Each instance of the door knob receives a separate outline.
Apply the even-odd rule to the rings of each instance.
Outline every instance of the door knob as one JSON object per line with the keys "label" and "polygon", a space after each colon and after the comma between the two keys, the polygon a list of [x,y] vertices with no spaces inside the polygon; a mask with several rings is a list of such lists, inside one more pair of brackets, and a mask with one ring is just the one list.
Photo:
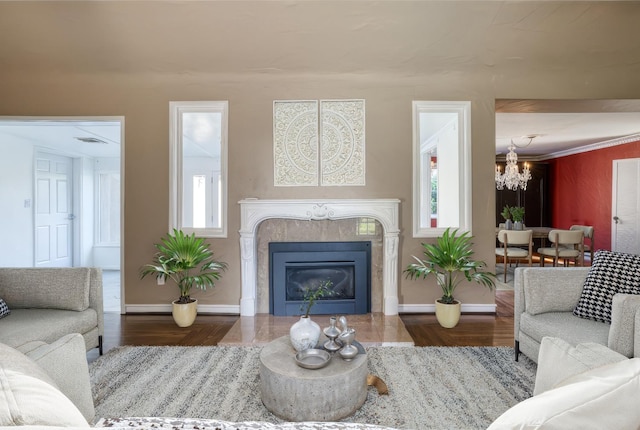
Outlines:
{"label": "door knob", "polygon": [[619,222],[619,218],[618,216],[614,216],[613,219],[616,224],[620,223]]}

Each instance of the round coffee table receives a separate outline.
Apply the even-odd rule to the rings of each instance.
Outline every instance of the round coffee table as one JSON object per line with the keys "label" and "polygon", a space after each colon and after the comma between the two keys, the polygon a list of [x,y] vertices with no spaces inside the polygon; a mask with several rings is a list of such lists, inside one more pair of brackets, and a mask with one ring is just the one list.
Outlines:
{"label": "round coffee table", "polygon": [[368,371],[366,354],[360,354],[351,361],[345,361],[336,353],[325,368],[311,370],[298,366],[295,361],[296,352],[291,345],[287,335],[268,343],[260,353],[260,375],[261,399],[266,408],[280,418],[290,421],[335,421],[353,414],[365,402],[367,395],[367,377]]}

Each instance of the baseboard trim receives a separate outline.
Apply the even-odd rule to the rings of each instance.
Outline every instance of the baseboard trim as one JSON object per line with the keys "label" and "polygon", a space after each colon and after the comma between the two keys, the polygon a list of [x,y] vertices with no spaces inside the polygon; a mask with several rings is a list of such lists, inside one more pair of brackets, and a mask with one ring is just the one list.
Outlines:
{"label": "baseboard trim", "polygon": [[[128,305],[125,305],[125,313],[160,313],[169,314],[172,310],[171,304],[144,304]],[[198,314],[225,314],[240,315],[240,305],[198,305]],[[398,313],[435,313],[435,304],[398,304]],[[462,313],[496,313],[496,304],[462,304],[461,308]]]}
{"label": "baseboard trim", "polygon": [[[125,313],[159,313],[170,314],[172,311],[172,304],[145,304],[125,305],[125,306]],[[208,305],[198,304],[198,314],[225,314],[240,315],[240,307],[237,305]]]}
{"label": "baseboard trim", "polygon": [[[398,307],[398,313],[435,313],[435,304],[400,304]],[[496,313],[496,304],[464,304],[464,302],[461,306],[461,313]]]}

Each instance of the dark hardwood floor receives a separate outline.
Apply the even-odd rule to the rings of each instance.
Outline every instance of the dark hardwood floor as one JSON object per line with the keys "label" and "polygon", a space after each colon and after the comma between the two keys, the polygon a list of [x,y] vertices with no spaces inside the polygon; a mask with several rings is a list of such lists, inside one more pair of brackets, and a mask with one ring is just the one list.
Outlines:
{"label": "dark hardwood floor", "polygon": [[[180,346],[217,345],[239,317],[235,315],[199,315],[193,326],[186,328],[181,328],[175,325],[171,315],[141,314],[121,315],[117,313],[105,313],[105,324],[104,347],[105,352],[114,347],[125,345],[171,345]],[[416,346],[512,346],[514,338],[513,333],[513,291],[498,290],[496,294],[497,314],[463,314],[459,324],[452,329],[441,328],[433,314],[402,314],[401,318],[407,330],[412,337]],[[88,357],[93,361],[97,356],[97,349],[89,352]]]}
{"label": "dark hardwood floor", "polygon": [[463,314],[457,326],[451,329],[441,327],[433,314],[402,314],[401,318],[407,330],[412,337],[416,346],[513,346],[514,341],[513,310],[514,306],[513,291],[498,290],[496,294],[496,303],[497,307],[496,314]]}

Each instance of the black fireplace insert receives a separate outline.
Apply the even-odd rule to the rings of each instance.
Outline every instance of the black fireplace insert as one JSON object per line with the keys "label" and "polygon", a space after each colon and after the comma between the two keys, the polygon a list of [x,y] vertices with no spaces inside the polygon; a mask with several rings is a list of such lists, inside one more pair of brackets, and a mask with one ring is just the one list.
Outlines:
{"label": "black fireplace insert", "polygon": [[274,315],[300,315],[305,293],[317,289],[323,284],[328,285],[329,293],[317,300],[311,311],[312,314],[367,314],[371,308],[371,278],[371,242],[363,241],[353,242],[273,242],[269,244],[270,313]]}

